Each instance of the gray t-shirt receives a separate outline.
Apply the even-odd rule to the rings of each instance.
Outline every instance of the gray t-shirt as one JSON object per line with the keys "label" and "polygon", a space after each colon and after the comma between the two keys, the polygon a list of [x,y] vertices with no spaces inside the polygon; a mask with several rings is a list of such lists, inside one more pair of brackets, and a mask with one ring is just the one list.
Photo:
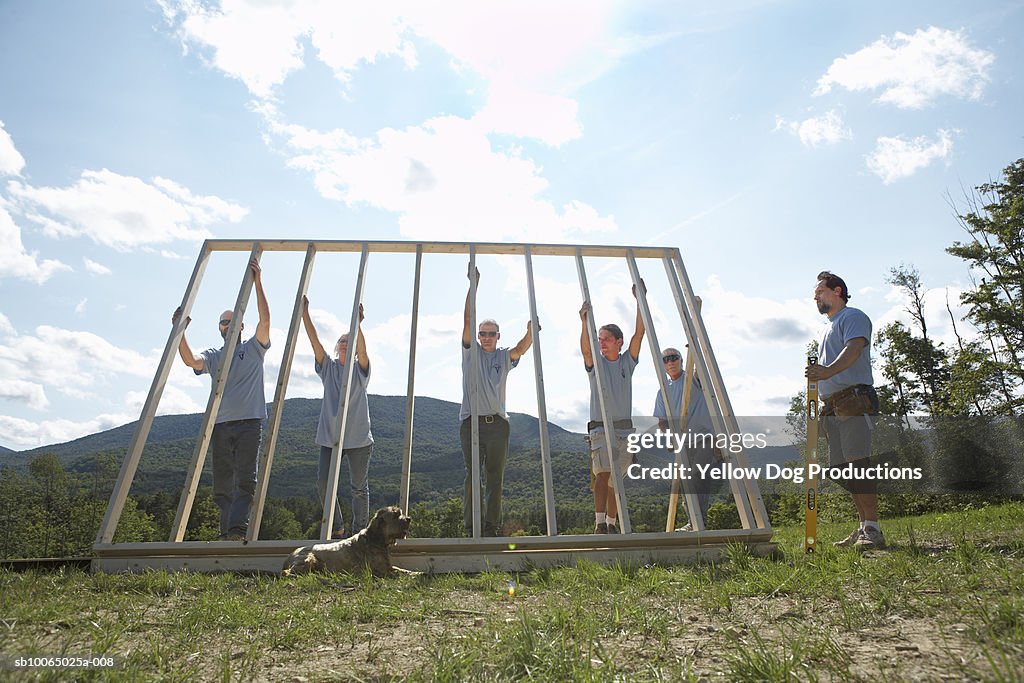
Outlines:
{"label": "gray t-shirt", "polygon": [[[509,348],[498,348],[493,352],[485,352],[477,341],[471,342],[477,346],[477,355],[479,363],[479,389],[477,411],[479,415],[491,415],[496,414],[507,420],[506,405],[506,381],[509,371],[518,365],[518,360],[512,362]],[[471,349],[462,346],[463,398],[460,413],[460,421],[469,418],[472,414],[469,401],[471,374]]]}
{"label": "gray t-shirt", "polygon": [[[315,370],[322,380],[324,387],[324,394],[316,439],[316,445],[333,448],[338,432],[338,419],[341,396],[341,390],[345,366],[336,360],[325,355],[323,364],[315,364]],[[370,366],[364,373],[357,362],[352,375],[345,433],[342,449],[360,448],[373,443],[368,407],[367,385],[369,380]]]}
{"label": "gray t-shirt", "polygon": [[[632,419],[632,375],[639,361],[633,359],[628,352],[619,354],[617,361],[609,361],[598,353],[594,355],[595,364],[600,362],[602,379],[607,385],[610,403],[607,407],[610,419],[613,421]],[[589,368],[587,372],[590,385],[590,420],[601,423],[602,419],[595,372],[595,368]]]}
{"label": "gray t-shirt", "polygon": [[[271,343],[265,347],[253,337],[235,347],[235,355],[229,370],[215,424],[246,419],[266,419],[267,415],[264,387],[264,356]],[[216,349],[207,349],[201,353],[205,365],[202,371],[194,371],[198,375],[207,373],[216,378],[224,348]]]}
{"label": "gray t-shirt", "polygon": [[872,325],[868,316],[858,309],[845,307],[829,320],[820,345],[819,362],[825,366],[834,361],[848,342],[853,339],[860,337],[865,339],[866,343],[859,356],[850,368],[829,379],[819,381],[818,386],[819,394],[825,399],[848,387],[859,384],[873,385],[870,355]]}
{"label": "gray t-shirt", "polygon": [[[712,433],[712,427],[710,414],[699,380],[694,378],[690,396],[690,402],[687,419],[687,429],[695,432],[706,433]],[[678,380],[666,379],[670,403],[674,407],[674,412],[678,416],[681,410],[686,377],[685,372]],[[653,416],[664,419],[669,419],[660,389],[657,393]]]}

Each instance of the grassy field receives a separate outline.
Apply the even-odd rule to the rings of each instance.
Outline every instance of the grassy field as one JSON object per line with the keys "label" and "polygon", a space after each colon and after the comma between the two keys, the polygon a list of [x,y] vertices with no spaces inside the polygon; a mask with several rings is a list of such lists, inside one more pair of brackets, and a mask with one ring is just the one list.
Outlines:
{"label": "grassy field", "polygon": [[[781,529],[776,538],[785,556],[778,560],[753,558],[741,547],[731,548],[725,564],[681,567],[600,567],[586,562],[572,568],[463,576],[424,576],[378,581],[368,576],[307,576],[294,579],[260,576],[171,574],[91,575],[82,572],[30,573],[0,572],[0,659],[37,655],[114,656],[114,669],[0,671],[3,680],[494,680],[794,680],[1024,680],[1024,505],[1017,504],[889,521],[885,527],[891,550],[864,554],[831,548],[812,557],[802,554],[801,528]],[[823,527],[821,541],[836,540],[850,530],[837,525]]]}

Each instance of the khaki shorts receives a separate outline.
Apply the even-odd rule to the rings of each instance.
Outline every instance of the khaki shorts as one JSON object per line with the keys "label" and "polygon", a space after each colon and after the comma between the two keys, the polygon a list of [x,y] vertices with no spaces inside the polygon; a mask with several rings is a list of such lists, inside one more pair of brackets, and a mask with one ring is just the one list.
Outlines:
{"label": "khaki shorts", "polygon": [[[592,473],[597,474],[611,472],[608,450],[605,446],[606,440],[603,427],[599,427],[592,430],[589,434],[591,459],[592,463]],[[633,455],[627,451],[627,438],[633,430],[616,430],[616,445],[618,449],[618,455],[617,459],[620,477],[625,477],[627,468],[633,461]]]}

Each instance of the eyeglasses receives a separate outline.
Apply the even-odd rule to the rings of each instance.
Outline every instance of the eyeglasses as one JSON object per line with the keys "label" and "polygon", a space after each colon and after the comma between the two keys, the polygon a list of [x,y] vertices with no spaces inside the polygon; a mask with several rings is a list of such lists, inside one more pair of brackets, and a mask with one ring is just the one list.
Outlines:
{"label": "eyeglasses", "polygon": [[479,331],[479,336],[487,338],[494,337],[496,337],[498,333],[495,331]]}
{"label": "eyeglasses", "polygon": [[230,325],[231,321],[230,319],[223,319],[219,321],[219,325],[222,326],[226,326]]}
{"label": "eyeglasses", "polygon": [[670,354],[663,357],[663,362],[668,363],[678,361],[682,358],[679,354]]}

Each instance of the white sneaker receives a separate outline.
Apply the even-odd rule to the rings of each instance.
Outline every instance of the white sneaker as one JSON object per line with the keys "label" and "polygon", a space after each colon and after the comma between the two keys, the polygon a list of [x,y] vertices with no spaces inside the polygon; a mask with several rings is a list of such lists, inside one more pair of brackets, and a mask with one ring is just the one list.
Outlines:
{"label": "white sneaker", "polygon": [[863,533],[862,529],[858,527],[845,538],[839,541],[832,543],[833,547],[847,547],[855,545],[857,541],[859,541]]}
{"label": "white sneaker", "polygon": [[682,527],[675,529],[676,532],[692,532],[693,528],[691,523],[687,523]]}
{"label": "white sneaker", "polygon": [[869,527],[863,530],[861,538],[854,543],[854,548],[859,551],[878,550],[886,549],[886,544],[884,536],[880,529],[873,527]]}

